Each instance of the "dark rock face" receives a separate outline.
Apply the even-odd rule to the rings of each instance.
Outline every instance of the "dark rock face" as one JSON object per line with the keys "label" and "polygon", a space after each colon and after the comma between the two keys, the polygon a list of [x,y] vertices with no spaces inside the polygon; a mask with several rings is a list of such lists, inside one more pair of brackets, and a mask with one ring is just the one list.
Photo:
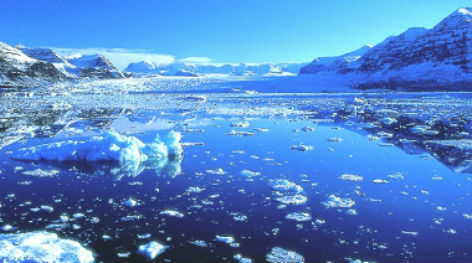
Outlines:
{"label": "dark rock face", "polygon": [[444,19],[432,29],[418,28],[411,28],[399,35],[390,37],[366,52],[356,60],[350,63],[340,63],[340,59],[333,62],[321,65],[315,61],[300,70],[300,74],[311,74],[318,75],[328,72],[343,77],[347,75],[355,76],[357,87],[366,88],[380,86],[402,88],[414,88],[423,84],[441,87],[446,85],[450,88],[463,87],[463,83],[468,83],[466,89],[470,89],[472,81],[472,9],[463,8],[456,11]]}
{"label": "dark rock face", "polygon": [[31,77],[48,78],[55,80],[64,79],[66,78],[64,74],[56,68],[53,64],[48,62],[39,61],[34,63],[27,69],[26,74]]}

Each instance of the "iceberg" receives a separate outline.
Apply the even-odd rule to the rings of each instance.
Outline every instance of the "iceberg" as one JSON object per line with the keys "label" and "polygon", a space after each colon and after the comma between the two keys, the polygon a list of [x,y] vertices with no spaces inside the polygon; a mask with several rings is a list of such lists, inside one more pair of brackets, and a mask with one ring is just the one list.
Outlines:
{"label": "iceberg", "polygon": [[12,158],[17,160],[36,161],[78,162],[91,164],[106,163],[115,165],[109,170],[116,178],[120,178],[125,175],[130,176],[137,176],[146,168],[152,168],[158,170],[166,170],[172,177],[180,173],[180,161],[182,157],[183,150],[180,141],[181,136],[179,132],[171,131],[163,138],[156,136],[154,141],[146,144],[134,136],[124,136],[112,130],[106,132],[100,136],[95,136],[87,140],[72,140],[62,141],[23,148],[19,149],[12,154]]}
{"label": "iceberg", "polygon": [[159,243],[155,241],[152,241],[148,243],[143,245],[140,245],[138,249],[138,254],[139,254],[145,257],[150,260],[151,260],[155,259],[158,255],[162,254],[168,247]]}
{"label": "iceberg", "polygon": [[23,262],[46,263],[54,262],[57,263],[89,263],[94,262],[92,252],[81,246],[78,242],[59,238],[56,234],[47,232],[41,231],[37,232],[10,234],[0,234],[0,262]]}

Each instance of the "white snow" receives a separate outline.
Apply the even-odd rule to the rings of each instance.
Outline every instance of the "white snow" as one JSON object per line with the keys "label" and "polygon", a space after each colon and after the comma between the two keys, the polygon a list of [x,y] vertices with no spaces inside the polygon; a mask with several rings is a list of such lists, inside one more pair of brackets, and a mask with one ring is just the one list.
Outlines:
{"label": "white snow", "polygon": [[92,252],[81,246],[78,242],[59,238],[56,234],[40,231],[42,232],[36,232],[12,234],[4,234],[0,235],[0,262],[15,262],[56,263],[90,263],[94,261]]}

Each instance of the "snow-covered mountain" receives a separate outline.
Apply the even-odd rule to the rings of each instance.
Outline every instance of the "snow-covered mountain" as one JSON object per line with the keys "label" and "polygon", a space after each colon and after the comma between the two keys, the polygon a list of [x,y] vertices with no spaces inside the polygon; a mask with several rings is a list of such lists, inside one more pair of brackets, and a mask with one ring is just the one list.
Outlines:
{"label": "snow-covered mountain", "polygon": [[123,78],[123,74],[114,67],[109,60],[100,55],[92,55],[69,58],[65,58],[57,54],[54,50],[47,48],[28,48],[21,45],[14,47],[8,45],[4,43],[0,42],[0,85],[33,84],[36,82],[47,81],[52,82],[56,81],[78,79],[86,77],[89,78]]}
{"label": "snow-covered mountain", "polygon": [[35,78],[39,78],[49,80],[61,79],[66,77],[51,63],[32,58],[26,55],[20,50],[10,46],[0,41],[0,85],[8,85],[11,83],[19,81],[30,81]]}
{"label": "snow-covered mountain", "polygon": [[79,77],[98,78],[124,78],[124,76],[108,59],[98,53],[93,55],[83,55],[76,57],[68,58],[67,61],[76,67],[70,72],[76,73]]}
{"label": "snow-covered mountain", "polygon": [[345,55],[338,57],[327,59],[325,63],[321,60],[315,60],[309,65],[300,69],[300,74],[312,74],[317,76],[328,75],[335,78],[343,78],[352,80],[353,85],[363,88],[377,87],[404,88],[426,88],[430,87],[463,89],[467,83],[472,83],[472,8],[461,8],[451,14],[431,29],[419,28],[411,28],[399,35],[389,37],[379,44],[367,50],[357,58],[349,62],[344,61]]}
{"label": "snow-covered mountain", "polygon": [[206,64],[176,63],[156,65],[150,62],[144,61],[135,63],[130,63],[124,72],[129,72],[138,75],[154,74],[163,75],[174,75],[179,74],[182,72],[192,73],[194,75],[222,74],[227,75],[248,76],[255,75],[259,76],[266,75],[289,75],[298,73],[301,67],[308,63],[286,63],[272,64],[268,63],[262,64],[248,64],[244,63],[236,64]]}

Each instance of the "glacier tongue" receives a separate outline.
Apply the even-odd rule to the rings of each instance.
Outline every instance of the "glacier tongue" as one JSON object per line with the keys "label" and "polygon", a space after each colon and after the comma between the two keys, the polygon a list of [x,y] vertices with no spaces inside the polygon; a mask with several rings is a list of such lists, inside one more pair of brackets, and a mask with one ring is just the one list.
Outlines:
{"label": "glacier tongue", "polygon": [[57,263],[89,263],[94,262],[92,252],[81,246],[78,242],[59,238],[56,234],[40,231],[42,232],[36,232],[12,234],[0,234],[0,262],[15,262],[50,263],[52,262]]}

